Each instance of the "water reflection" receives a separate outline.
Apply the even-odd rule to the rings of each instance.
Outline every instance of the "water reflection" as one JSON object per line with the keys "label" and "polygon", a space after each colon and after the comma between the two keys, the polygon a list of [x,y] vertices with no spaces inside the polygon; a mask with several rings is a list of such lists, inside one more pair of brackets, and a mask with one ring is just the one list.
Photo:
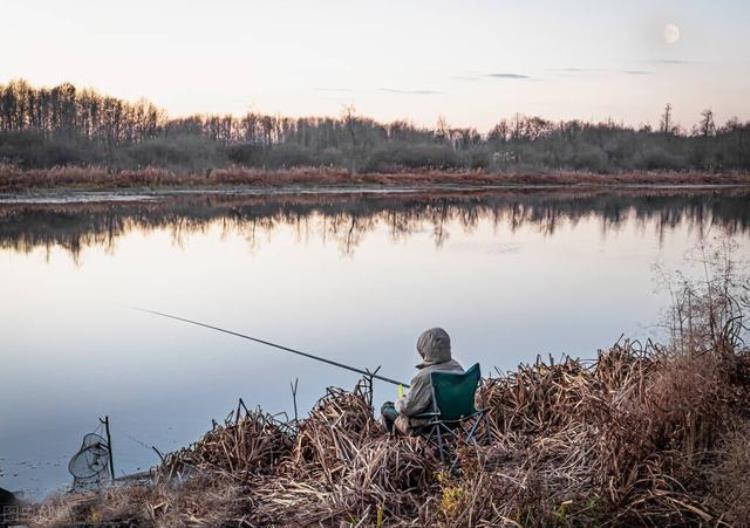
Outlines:
{"label": "water reflection", "polygon": [[630,218],[641,228],[653,224],[661,241],[666,231],[683,224],[700,237],[714,226],[719,226],[731,234],[746,233],[750,228],[749,190],[667,191],[666,190],[573,193],[544,191],[514,192],[508,191],[379,194],[310,194],[274,196],[210,195],[177,195],[126,202],[112,201],[54,204],[0,203],[0,247],[26,253],[38,248],[64,247],[77,261],[83,248],[98,246],[115,253],[118,239],[135,229],[146,232],[168,228],[174,244],[181,245],[189,235],[205,232],[213,223],[219,223],[224,233],[241,233],[253,250],[282,226],[294,228],[300,241],[313,237],[334,242],[342,254],[351,255],[367,235],[381,226],[386,226],[393,241],[403,240],[415,233],[429,229],[436,246],[440,248],[451,235],[448,226],[459,226],[467,233],[472,233],[481,221],[489,221],[495,228],[507,226],[512,232],[529,225],[545,235],[551,235],[564,223],[576,224],[584,219],[594,218],[600,223],[603,236],[620,228]]}

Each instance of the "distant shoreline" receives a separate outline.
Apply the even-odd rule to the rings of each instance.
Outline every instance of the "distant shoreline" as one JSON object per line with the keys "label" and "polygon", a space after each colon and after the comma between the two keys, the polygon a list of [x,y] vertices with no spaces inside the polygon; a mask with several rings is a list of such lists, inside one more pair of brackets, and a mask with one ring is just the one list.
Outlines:
{"label": "distant shoreline", "polygon": [[111,191],[116,192],[245,192],[251,194],[305,193],[356,192],[399,192],[439,190],[516,189],[589,188],[638,188],[642,187],[697,188],[750,186],[750,174],[735,172],[713,173],[706,172],[638,171],[606,174],[600,173],[563,171],[530,173],[516,172],[454,171],[427,170],[380,173],[353,173],[344,170],[321,168],[278,170],[271,171],[238,167],[211,170],[203,174],[184,174],[157,168],[116,171],[102,167],[68,167],[26,170],[5,166],[0,168],[0,196],[27,193]]}
{"label": "distant shoreline", "polygon": [[363,185],[355,186],[325,186],[314,185],[302,187],[297,185],[271,187],[245,186],[128,188],[111,189],[87,189],[68,187],[27,189],[19,192],[0,192],[0,205],[48,205],[150,202],[182,197],[188,199],[204,196],[257,199],[292,199],[305,196],[311,199],[338,197],[342,199],[348,196],[372,197],[401,196],[405,198],[450,195],[480,195],[499,193],[511,195],[515,194],[542,193],[550,195],[565,195],[591,193],[639,193],[643,192],[692,193],[716,191],[750,190],[750,184],[650,184],[572,185],[458,185],[387,186],[377,187]]}

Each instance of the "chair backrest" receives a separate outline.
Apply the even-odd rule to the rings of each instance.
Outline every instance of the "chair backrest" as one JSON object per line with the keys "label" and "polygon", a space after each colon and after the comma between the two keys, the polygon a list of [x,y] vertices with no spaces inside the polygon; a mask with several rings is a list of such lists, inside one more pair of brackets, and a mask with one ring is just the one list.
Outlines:
{"label": "chair backrest", "polygon": [[438,371],[431,373],[431,380],[433,391],[433,404],[435,412],[440,412],[440,419],[446,421],[453,421],[470,416],[477,412],[475,406],[475,395],[481,376],[479,364],[475,364],[463,373],[442,372]]}

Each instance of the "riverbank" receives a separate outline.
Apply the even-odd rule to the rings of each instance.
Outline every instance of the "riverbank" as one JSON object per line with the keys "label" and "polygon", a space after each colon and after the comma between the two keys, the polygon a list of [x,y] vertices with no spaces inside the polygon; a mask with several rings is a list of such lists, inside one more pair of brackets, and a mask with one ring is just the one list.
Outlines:
{"label": "riverbank", "polygon": [[457,446],[458,472],[452,473],[441,463],[433,446],[420,437],[393,438],[374,420],[371,385],[364,379],[352,392],[331,388],[306,418],[296,422],[240,406],[193,445],[167,456],[148,482],[107,489],[100,493],[56,496],[39,506],[30,526],[49,527],[107,522],[125,526],[513,526],[743,526],[748,516],[750,456],[748,446],[750,390],[750,351],[742,341],[742,312],[735,299],[719,288],[725,279],[718,275],[717,281],[701,286],[685,285],[678,291],[672,341],[664,346],[620,340],[590,363],[566,357],[559,361],[541,361],[483,380],[477,400],[489,410],[489,430],[481,428],[479,436],[492,435],[489,444]]}
{"label": "riverbank", "polygon": [[750,174],[735,172],[718,173],[657,171],[653,172],[624,172],[607,174],[586,172],[556,171],[550,172],[495,172],[459,170],[453,171],[427,170],[380,173],[352,173],[345,170],[329,168],[305,168],[270,171],[237,167],[209,170],[202,174],[173,172],[165,169],[149,168],[138,170],[115,171],[104,167],[65,167],[25,170],[7,165],[0,165],[0,193],[12,193],[55,190],[88,191],[110,191],[128,189],[193,189],[200,190],[238,188],[263,189],[304,188],[375,188],[396,190],[406,187],[425,189],[436,187],[528,186],[585,186],[590,187],[664,185],[720,186],[725,185],[750,185]]}

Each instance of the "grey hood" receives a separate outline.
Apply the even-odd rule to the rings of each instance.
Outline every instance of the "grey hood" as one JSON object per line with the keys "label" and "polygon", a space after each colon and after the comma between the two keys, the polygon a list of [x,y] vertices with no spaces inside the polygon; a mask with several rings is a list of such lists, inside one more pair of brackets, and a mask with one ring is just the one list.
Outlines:
{"label": "grey hood", "polygon": [[444,329],[436,327],[427,330],[420,335],[417,342],[417,350],[424,360],[415,367],[421,369],[430,366],[448,362],[452,359],[450,338],[448,334]]}
{"label": "grey hood", "polygon": [[463,373],[463,368],[459,363],[452,359],[450,338],[443,328],[433,328],[424,332],[419,338],[417,344],[417,350],[424,360],[416,367],[420,370],[412,379],[408,393],[394,404],[399,414],[414,420],[413,424],[418,424],[420,419],[413,417],[432,408],[432,392],[431,373],[436,372],[446,372]]}

